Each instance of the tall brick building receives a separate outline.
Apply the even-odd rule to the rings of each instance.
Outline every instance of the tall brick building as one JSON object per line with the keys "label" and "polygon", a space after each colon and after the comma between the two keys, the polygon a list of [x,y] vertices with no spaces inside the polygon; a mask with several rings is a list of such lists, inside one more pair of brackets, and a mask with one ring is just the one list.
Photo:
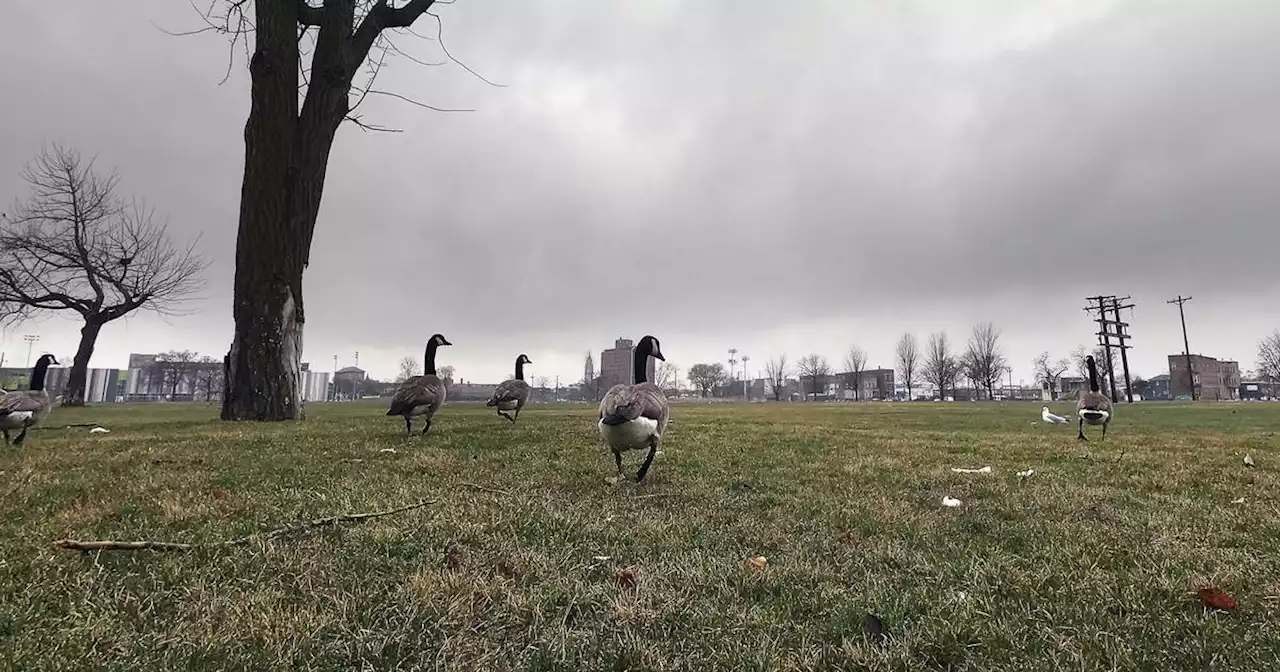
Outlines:
{"label": "tall brick building", "polygon": [[[630,339],[617,338],[613,348],[602,351],[600,359],[600,368],[598,376],[599,388],[602,392],[617,384],[632,384],[633,356],[634,342]],[[646,365],[646,377],[652,383],[655,372],[655,362],[654,358],[648,358]]]}
{"label": "tall brick building", "polygon": [[1190,355],[1192,372],[1187,371],[1187,354],[1168,355],[1170,378],[1169,384],[1170,392],[1175,399],[1180,396],[1191,396],[1191,386],[1194,380],[1196,399],[1209,401],[1220,400],[1235,400],[1239,398],[1240,378],[1240,370],[1238,362],[1199,355]]}

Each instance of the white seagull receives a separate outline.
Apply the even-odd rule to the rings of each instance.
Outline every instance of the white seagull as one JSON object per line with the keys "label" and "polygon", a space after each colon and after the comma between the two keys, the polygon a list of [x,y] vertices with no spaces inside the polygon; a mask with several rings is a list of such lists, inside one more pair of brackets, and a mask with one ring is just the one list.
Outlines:
{"label": "white seagull", "polygon": [[1063,424],[1067,423],[1066,418],[1051,413],[1047,406],[1042,406],[1042,420],[1047,423],[1054,424]]}

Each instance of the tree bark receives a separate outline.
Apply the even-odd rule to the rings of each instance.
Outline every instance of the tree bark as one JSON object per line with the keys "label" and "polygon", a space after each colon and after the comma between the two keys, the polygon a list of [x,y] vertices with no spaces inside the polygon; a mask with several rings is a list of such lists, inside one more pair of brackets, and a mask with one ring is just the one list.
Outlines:
{"label": "tree bark", "polygon": [[312,64],[312,78],[300,113],[297,92],[297,4],[292,2],[257,2],[255,52],[251,60],[251,108],[245,130],[246,155],[238,230],[233,314],[236,329],[227,359],[221,417],[225,420],[291,420],[300,418],[301,359],[304,318],[302,283],[319,208],[330,150],[338,127],[348,111],[347,97],[353,68],[348,65],[341,25],[327,24],[321,27]]}
{"label": "tree bark", "polygon": [[94,316],[89,316],[81,330],[81,336],[78,348],[73,360],[66,386],[63,392],[62,406],[83,406],[85,402],[88,364],[96,345],[96,341],[104,324],[103,321]]}

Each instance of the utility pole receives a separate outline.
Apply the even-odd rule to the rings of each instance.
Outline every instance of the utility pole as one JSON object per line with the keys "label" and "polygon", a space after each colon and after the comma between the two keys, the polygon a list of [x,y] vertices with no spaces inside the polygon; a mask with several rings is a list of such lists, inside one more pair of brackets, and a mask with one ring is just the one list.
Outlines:
{"label": "utility pole", "polygon": [[1184,353],[1188,375],[1190,394],[1193,401],[1197,400],[1195,388],[1195,378],[1189,348],[1185,319],[1184,306],[1185,302],[1192,300],[1192,296],[1184,297],[1180,295],[1174,300],[1170,300],[1165,303],[1170,304],[1177,304],[1179,309],[1182,331],[1184,339]]}
{"label": "utility pole", "polygon": [[742,369],[744,400],[749,401],[747,363],[750,359],[749,355],[741,355]]}
{"label": "utility pole", "polygon": [[1098,305],[1094,306],[1086,306],[1085,311],[1090,312],[1097,311],[1099,316],[1095,320],[1099,325],[1099,344],[1103,346],[1107,364],[1108,379],[1111,399],[1116,401],[1117,395],[1113,363],[1111,336],[1107,326],[1111,321],[1107,319],[1106,312],[1108,304],[1116,300],[1115,295],[1099,295],[1085,299]]}
{"label": "utility pole", "polygon": [[1130,325],[1121,321],[1120,310],[1124,308],[1131,309],[1135,306],[1131,303],[1122,305],[1121,302],[1130,299],[1126,296],[1122,299],[1112,300],[1111,307],[1114,319],[1113,323],[1115,327],[1120,349],[1123,369],[1127,403],[1133,403],[1130,374],[1126,351],[1131,347],[1126,344],[1127,335],[1124,329]]}

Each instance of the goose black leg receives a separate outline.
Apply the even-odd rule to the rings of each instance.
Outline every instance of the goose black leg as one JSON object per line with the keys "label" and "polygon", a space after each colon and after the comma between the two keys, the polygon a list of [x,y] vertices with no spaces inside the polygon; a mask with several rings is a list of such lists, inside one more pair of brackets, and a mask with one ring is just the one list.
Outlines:
{"label": "goose black leg", "polygon": [[28,428],[24,427],[22,431],[14,441],[12,445],[17,446],[21,446],[23,443],[27,434]]}
{"label": "goose black leg", "polygon": [[411,436],[412,432],[411,424],[411,420],[409,416],[405,414],[404,418],[406,427],[406,437]]}
{"label": "goose black leg", "polygon": [[512,418],[512,422],[514,423],[518,417],[520,411],[520,407],[517,407],[515,411],[514,417]]}
{"label": "goose black leg", "polygon": [[1078,425],[1079,429],[1078,438],[1079,441],[1087,441],[1087,439],[1083,432],[1083,426],[1084,422],[1082,417],[1078,421]]}
{"label": "goose black leg", "polygon": [[500,410],[496,412],[501,416],[507,419],[512,422],[514,422],[514,420],[511,416],[504,412]]}
{"label": "goose black leg", "polygon": [[1107,429],[1109,422],[1108,423],[1104,423],[1102,426],[1101,437],[1102,440],[1105,440]]}
{"label": "goose black leg", "polygon": [[423,422],[425,423],[422,431],[420,436],[425,436],[430,428],[431,424],[431,419],[427,419]]}
{"label": "goose black leg", "polygon": [[6,429],[4,430],[0,430],[3,434],[4,440],[5,445],[9,445],[11,442],[11,438],[8,430]]}
{"label": "goose black leg", "polygon": [[645,459],[637,473],[637,483],[642,482],[652,462],[657,451],[658,443],[657,439],[651,438],[649,450]]}
{"label": "goose black leg", "polygon": [[623,470],[621,454],[619,451],[615,450],[613,453],[615,459],[617,470],[617,482],[625,481]]}

